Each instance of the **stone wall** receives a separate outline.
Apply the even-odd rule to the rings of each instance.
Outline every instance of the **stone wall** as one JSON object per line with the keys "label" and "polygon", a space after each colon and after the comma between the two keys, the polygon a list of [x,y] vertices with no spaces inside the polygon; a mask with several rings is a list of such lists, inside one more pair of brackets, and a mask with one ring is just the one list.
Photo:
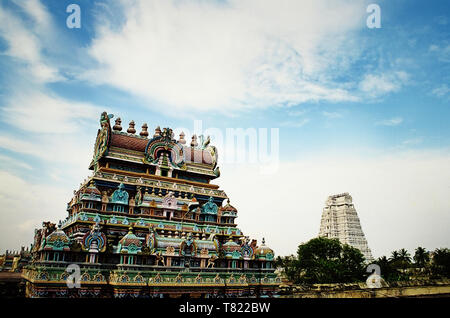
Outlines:
{"label": "stone wall", "polygon": [[365,283],[345,284],[315,284],[310,286],[292,285],[280,285],[280,294],[282,298],[360,298],[413,297],[437,297],[445,295],[450,296],[450,279],[444,279],[440,280],[410,281],[389,283],[389,286],[374,289],[368,288]]}

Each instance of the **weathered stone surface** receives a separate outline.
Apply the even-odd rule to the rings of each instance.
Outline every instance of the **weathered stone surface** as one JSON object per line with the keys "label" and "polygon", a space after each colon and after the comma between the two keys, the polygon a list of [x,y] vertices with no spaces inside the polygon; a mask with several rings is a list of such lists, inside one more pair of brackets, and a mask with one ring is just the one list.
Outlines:
{"label": "weathered stone surface", "polygon": [[406,284],[403,282],[390,283],[390,285],[382,288],[368,288],[364,283],[358,284],[316,284],[309,286],[303,286],[299,285],[287,286],[282,289],[280,285],[281,298],[381,298],[416,297],[448,297],[450,294],[450,279],[442,279],[440,280],[429,280],[425,283],[416,281],[410,281]]}

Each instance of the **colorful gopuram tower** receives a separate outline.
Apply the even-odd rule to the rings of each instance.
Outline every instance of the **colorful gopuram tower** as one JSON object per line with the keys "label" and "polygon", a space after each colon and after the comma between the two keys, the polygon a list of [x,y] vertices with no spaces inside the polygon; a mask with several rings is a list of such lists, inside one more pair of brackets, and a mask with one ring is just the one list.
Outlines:
{"label": "colorful gopuram tower", "polygon": [[35,237],[31,252],[33,261],[22,271],[27,283],[26,293],[28,297],[172,297],[187,295],[192,297],[269,296],[276,292],[280,280],[274,272],[274,252],[262,242],[259,246],[256,240],[249,240],[236,225],[237,210],[233,207],[224,191],[210,182],[220,176],[217,164],[217,149],[201,136],[199,144],[195,135],[188,146],[182,132],[176,141],[171,129],[157,127],[153,136],[149,136],[147,123],[142,125],[142,131],[137,136],[134,121],[130,122],[127,132],[122,132],[121,121],[119,117],[112,128],[110,124],[111,115],[104,112],[101,117],[92,161],[88,167],[94,172],[75,192],[67,207],[68,216],[57,225],[45,221],[42,229],[35,230]]}

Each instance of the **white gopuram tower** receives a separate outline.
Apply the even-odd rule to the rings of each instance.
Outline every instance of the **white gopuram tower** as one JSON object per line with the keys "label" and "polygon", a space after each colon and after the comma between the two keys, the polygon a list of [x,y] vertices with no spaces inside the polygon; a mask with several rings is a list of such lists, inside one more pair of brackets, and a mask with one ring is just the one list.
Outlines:
{"label": "white gopuram tower", "polygon": [[369,248],[364,234],[362,230],[359,218],[352,202],[352,197],[347,193],[340,194],[334,195],[328,197],[325,208],[323,210],[321,221],[319,237],[336,238],[342,243],[347,244],[360,250],[364,256],[367,262],[373,261],[373,257]]}

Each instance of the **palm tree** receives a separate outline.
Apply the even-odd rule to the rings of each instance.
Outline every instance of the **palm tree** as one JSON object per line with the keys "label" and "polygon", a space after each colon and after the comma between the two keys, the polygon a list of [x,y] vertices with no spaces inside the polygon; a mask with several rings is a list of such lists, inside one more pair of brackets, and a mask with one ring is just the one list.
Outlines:
{"label": "palm tree", "polygon": [[384,275],[388,275],[390,272],[390,266],[389,261],[386,256],[381,256],[383,257],[380,257],[374,262],[380,266],[381,274]]}
{"label": "palm tree", "polygon": [[390,264],[393,268],[405,270],[408,266],[409,265],[411,260],[410,255],[406,249],[403,248],[397,251],[393,251],[389,260]]}
{"label": "palm tree", "polygon": [[409,253],[406,249],[402,248],[403,249],[399,250],[399,256],[401,260],[405,263],[409,263],[411,262],[411,258]]}
{"label": "palm tree", "polygon": [[434,275],[450,278],[450,249],[446,248],[438,248],[440,249],[436,249],[433,253],[432,262],[432,270]]}
{"label": "palm tree", "polygon": [[424,267],[427,262],[428,264],[429,258],[429,254],[424,247],[417,247],[413,258],[415,262],[416,265],[420,267]]}
{"label": "palm tree", "polygon": [[383,257],[379,257],[376,262],[378,265],[383,266],[388,265],[389,263],[389,261],[386,256],[381,256]]}
{"label": "palm tree", "polygon": [[395,262],[400,259],[400,255],[398,251],[393,251],[391,254],[391,258],[390,256],[389,261],[394,262]]}

